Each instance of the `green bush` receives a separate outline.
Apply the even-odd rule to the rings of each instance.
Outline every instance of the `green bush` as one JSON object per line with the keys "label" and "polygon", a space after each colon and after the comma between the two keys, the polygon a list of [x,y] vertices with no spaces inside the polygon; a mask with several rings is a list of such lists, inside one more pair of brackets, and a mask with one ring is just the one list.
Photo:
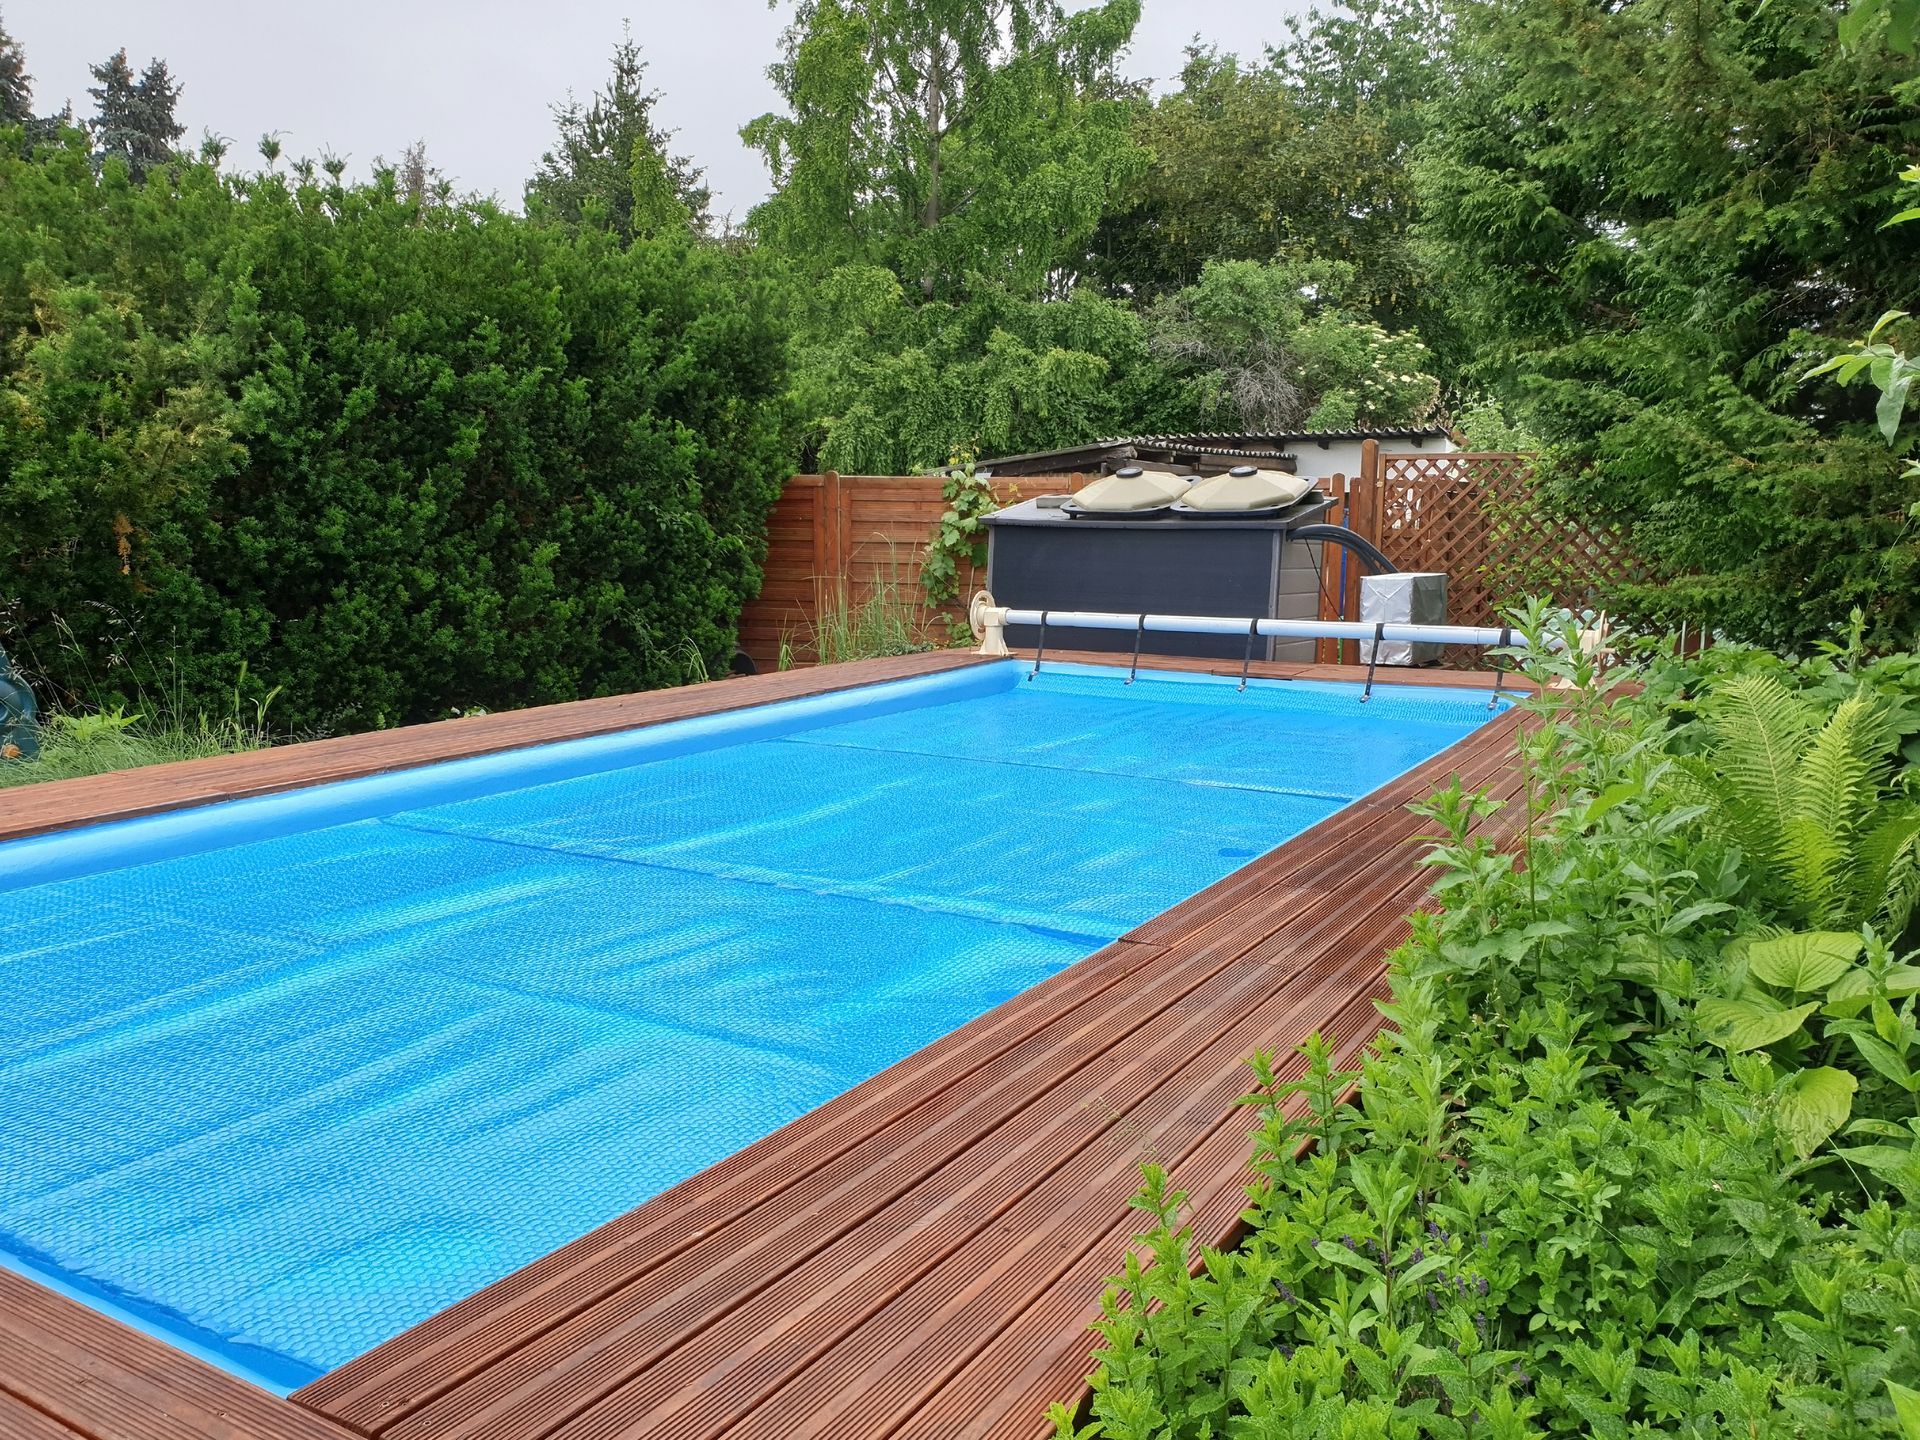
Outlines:
{"label": "green bush", "polygon": [[[1427,127],[1415,168],[1418,245],[1445,288],[1451,319],[1473,354],[1464,379],[1490,388],[1547,447],[1546,489],[1572,516],[1625,527],[1652,573],[1610,597],[1616,608],[1668,625],[1704,625],[1759,643],[1804,648],[1862,608],[1877,649],[1911,649],[1920,630],[1920,529],[1911,522],[1914,482],[1879,433],[1871,391],[1803,381],[1810,366],[1867,333],[1882,310],[1920,310],[1913,230],[1884,224],[1906,201],[1897,177],[1920,145],[1920,94],[1913,58],[1878,40],[1842,45],[1847,7],[1822,0],[1685,0],[1584,7],[1553,0],[1458,6],[1447,40],[1446,84],[1421,113]],[[1911,328],[1885,337],[1911,348]]]}
{"label": "green bush", "polygon": [[[1286,1062],[1257,1057],[1255,1151],[1246,1243],[1226,1253],[1195,1248],[1166,1174],[1150,1168],[1140,1204],[1154,1222],[1107,1296],[1089,1432],[1110,1437],[1307,1436],[1913,1436],[1919,1418],[1920,1248],[1920,1040],[1910,926],[1914,841],[1878,829],[1912,802],[1916,774],[1885,759],[1920,728],[1920,666],[1904,655],[1866,666],[1850,651],[1796,666],[1744,650],[1698,662],[1651,660],[1637,696],[1602,683],[1582,658],[1533,666],[1573,686],[1530,703],[1544,722],[1520,741],[1527,783],[1508,854],[1475,831],[1490,802],[1454,788],[1424,807],[1444,836],[1431,852],[1437,901],[1394,962],[1393,1025],[1355,1077],[1334,1072],[1318,1039]],[[1836,899],[1831,882],[1878,856],[1908,878]],[[1856,932],[1795,933],[1810,915],[1868,922]],[[1735,725],[1757,696],[1781,713],[1765,724]],[[1812,777],[1835,763],[1852,777],[1828,784],[1824,809]],[[1357,1079],[1358,1105],[1335,1103]]]}
{"label": "green bush", "polygon": [[57,698],[130,699],[157,682],[155,655],[178,656],[185,700],[218,709],[241,666],[281,692],[275,714],[291,727],[359,728],[680,682],[689,652],[718,663],[730,649],[740,606],[758,588],[765,516],[791,466],[782,438],[786,343],[754,261],[677,236],[635,241],[525,221],[485,205],[410,202],[386,175],[363,187],[270,175],[236,181],[182,161],[135,187],[114,164],[96,176],[78,142],[22,159],[15,144],[0,150],[0,318],[11,341],[0,368],[0,618],[8,646]]}

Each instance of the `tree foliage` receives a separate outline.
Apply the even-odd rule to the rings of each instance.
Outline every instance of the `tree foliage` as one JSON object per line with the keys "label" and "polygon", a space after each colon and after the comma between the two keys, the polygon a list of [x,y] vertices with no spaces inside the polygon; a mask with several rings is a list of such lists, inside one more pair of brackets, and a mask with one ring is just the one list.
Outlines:
{"label": "tree foliage", "polygon": [[1879,644],[1910,640],[1920,619],[1920,539],[1906,521],[1912,486],[1877,437],[1863,396],[1799,383],[1809,361],[1866,328],[1883,305],[1911,308],[1920,291],[1912,234],[1882,229],[1897,171],[1920,149],[1920,89],[1909,61],[1884,49],[1843,49],[1834,9],[1820,0],[1775,0],[1767,6],[1658,0],[1606,10],[1567,0],[1504,0],[1460,11],[1452,54],[1453,81],[1436,104],[1417,171],[1423,236],[1476,354],[1475,371],[1511,400],[1554,450],[1556,490],[1567,505],[1629,526],[1662,582],[1624,597],[1644,611],[1719,625],[1753,639],[1804,644],[1862,605]]}
{"label": "tree foliage", "polygon": [[75,136],[63,149],[0,155],[0,231],[24,240],[0,253],[0,331],[13,338],[0,367],[0,611],[10,649],[60,694],[93,698],[163,689],[214,707],[246,666],[250,684],[282,687],[275,714],[289,725],[355,728],[679,682],[693,653],[715,664],[729,650],[740,604],[757,587],[766,513],[792,463],[783,439],[784,339],[756,264],[672,235],[622,246],[605,232],[526,223],[482,203],[411,204],[386,171],[369,186],[271,175],[233,181],[185,159],[138,186],[118,165],[97,172]]}
{"label": "tree foliage", "polygon": [[1353,268],[1338,262],[1274,263],[1208,262],[1197,284],[1160,299],[1147,313],[1151,349],[1182,385],[1181,416],[1191,425],[1248,433],[1418,424],[1431,419],[1439,403],[1440,383],[1431,373],[1432,357],[1414,335],[1391,333],[1345,307],[1340,299],[1354,284]]}
{"label": "tree foliage", "polygon": [[99,158],[121,160],[137,181],[152,167],[164,163],[173,156],[185,128],[174,116],[182,86],[173,79],[165,61],[157,57],[135,78],[124,47],[89,71],[98,83],[87,91],[97,103],[92,129]]}
{"label": "tree foliage", "polygon": [[660,94],[645,89],[645,64],[629,30],[615,46],[609,83],[584,106],[574,97],[552,109],[559,134],[555,148],[543,154],[538,171],[525,189],[528,214],[575,225],[587,224],[606,228],[623,240],[687,228],[703,234],[710,224],[710,192],[702,182],[703,171],[686,158],[669,152],[671,134],[655,125],[652,112]]}
{"label": "tree foliage", "polygon": [[[777,191],[753,216],[754,234],[791,263],[803,286],[796,308],[796,393],[808,462],[849,471],[933,467],[958,451],[998,454],[1082,443],[1097,434],[1173,428],[1408,422],[1435,413],[1434,363],[1415,336],[1385,332],[1369,312],[1382,297],[1411,306],[1404,222],[1391,189],[1402,189],[1411,76],[1386,88],[1340,77],[1386,48],[1406,51],[1431,12],[1368,7],[1346,28],[1322,15],[1298,32],[1299,79],[1197,54],[1182,97],[1151,107],[1115,77],[1116,59],[1137,21],[1137,6],[1119,0],[1069,16],[1052,4],[979,0],[878,4],[808,3],[799,9],[774,75],[790,105],[745,132],[768,156]],[[1208,265],[1220,250],[1270,264]]]}
{"label": "tree foliage", "polygon": [[[1588,519],[1627,525],[1654,577],[1617,597],[1639,609],[1787,644],[1817,637],[1857,602],[1881,644],[1920,624],[1920,532],[1901,379],[1915,347],[1920,225],[1883,229],[1898,172],[1920,157],[1920,91],[1906,46],[1914,0],[1700,0],[1595,7],[1580,0],[1367,0],[1294,18],[1283,42],[1249,65],[1197,44],[1176,90],[1154,101],[1122,72],[1138,0],[801,0],[771,72],[785,106],[746,127],[775,181],[745,232],[712,242],[701,173],[658,125],[638,45],[623,36],[602,90],[555,109],[557,137],[525,191],[529,224],[457,198],[417,145],[355,187],[336,156],[283,166],[277,138],[262,138],[267,175],[228,179],[179,155],[178,84],[158,59],[137,76],[123,51],[97,68],[90,146],[30,118],[26,57],[0,35],[0,113],[28,127],[0,204],[0,519],[19,577],[0,598],[65,689],[93,689],[52,639],[65,625],[91,668],[139,680],[135,633],[189,650],[203,690],[250,660],[295,718],[353,723],[671,676],[661,646],[717,650],[754,575],[760,510],[782,455],[844,471],[896,471],[1147,430],[1296,428],[1464,420],[1477,444],[1548,449],[1550,494]],[[315,674],[333,667],[352,694],[322,695]]]}
{"label": "tree foliage", "polygon": [[1058,290],[1118,186],[1145,158],[1133,140],[1115,64],[1139,17],[1139,0],[1113,0],[1069,15],[1056,0],[802,0],[784,39],[784,57],[769,70],[788,111],[761,116],[742,133],[766,158],[776,190],[750,219],[762,240],[818,273],[842,264],[883,265],[929,300],[953,301],[984,283],[1025,299]]}
{"label": "tree foliage", "polygon": [[909,473],[945,463],[958,448],[999,455],[1061,446],[1142,423],[1171,424],[1178,413],[1175,393],[1149,351],[1146,326],[1133,310],[1084,288],[1045,304],[984,287],[963,303],[923,302],[882,266],[838,267],[804,292],[796,314],[794,402],[804,422],[803,462],[848,473]]}
{"label": "tree foliage", "polygon": [[1422,107],[1438,75],[1443,29],[1436,3],[1393,4],[1364,0],[1353,9],[1288,17],[1289,39],[1259,63],[1245,66],[1235,57],[1197,45],[1189,50],[1179,89],[1136,110],[1136,137],[1152,156],[1095,235],[1089,266],[1110,286],[1151,297],[1194,283],[1211,260],[1339,261],[1353,267],[1349,300],[1388,324],[1437,326],[1440,320],[1409,242],[1415,201],[1408,165],[1422,126]]}
{"label": "tree foliage", "polygon": [[1207,266],[1199,282],[1142,309],[1079,286],[1061,299],[1041,302],[981,289],[962,303],[919,302],[893,273],[879,267],[842,266],[809,289],[796,314],[795,405],[809,424],[802,443],[807,463],[848,473],[897,473],[939,466],[957,449],[999,455],[1077,445],[1096,435],[1209,428],[1275,430],[1421,423],[1434,417],[1440,390],[1428,352],[1413,335],[1386,331],[1338,301],[1352,271],[1336,263],[1298,266],[1240,261]]}
{"label": "tree foliage", "polygon": [[32,104],[32,77],[27,71],[24,50],[0,22],[0,125],[25,124],[33,119]]}

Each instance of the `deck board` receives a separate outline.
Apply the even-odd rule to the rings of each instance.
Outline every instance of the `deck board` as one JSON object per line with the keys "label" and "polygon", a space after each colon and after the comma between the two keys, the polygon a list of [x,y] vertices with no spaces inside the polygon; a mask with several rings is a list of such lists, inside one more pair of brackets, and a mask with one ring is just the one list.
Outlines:
{"label": "deck board", "polygon": [[[1320,1029],[1350,1062],[1378,1030],[1385,960],[1425,887],[1417,861],[1424,825],[1404,807],[1450,779],[1510,796],[1516,786],[1513,715],[1507,716],[1080,962],[753,1145],[280,1401],[14,1276],[0,1276],[25,1298],[0,1316],[0,1440],[143,1437],[159,1440],[610,1440],[615,1437],[1040,1437],[1047,1403],[1076,1396],[1090,1364],[1087,1325],[1141,1218],[1128,1208],[1143,1158],[1170,1165],[1203,1241],[1230,1240],[1242,1209],[1251,1118],[1233,1102],[1248,1086],[1243,1060],[1255,1048],[1287,1050]],[[36,788],[49,794],[14,804],[0,791],[0,838],[671,719],[976,663],[947,651],[494,716]],[[1355,667],[1260,663],[1253,673],[1297,679],[1358,679]],[[1460,673],[1382,672],[1382,683],[1485,683]],[[1176,669],[1239,670],[1192,661]],[[1113,664],[1116,656],[1057,656]]]}
{"label": "deck board", "polygon": [[0,1390],[0,1440],[75,1440],[83,1433],[73,1429],[17,1399],[6,1392]]}
{"label": "deck board", "polygon": [[14,1273],[0,1269],[0,1436],[12,1429],[27,1438],[66,1433],[102,1440],[353,1440],[353,1432],[312,1411],[284,1401]]}

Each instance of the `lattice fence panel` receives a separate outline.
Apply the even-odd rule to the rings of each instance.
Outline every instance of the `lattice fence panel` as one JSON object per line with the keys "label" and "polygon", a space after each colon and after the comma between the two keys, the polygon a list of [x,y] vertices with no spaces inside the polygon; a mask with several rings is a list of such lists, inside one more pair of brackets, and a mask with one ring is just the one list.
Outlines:
{"label": "lattice fence panel", "polygon": [[1449,618],[1460,624],[1495,622],[1501,610],[1529,593],[1544,593],[1576,608],[1599,603],[1609,588],[1644,574],[1625,535],[1616,528],[1586,525],[1548,512],[1535,491],[1531,459],[1525,455],[1460,453],[1445,455],[1385,455],[1380,458],[1379,546],[1400,569],[1447,572]]}

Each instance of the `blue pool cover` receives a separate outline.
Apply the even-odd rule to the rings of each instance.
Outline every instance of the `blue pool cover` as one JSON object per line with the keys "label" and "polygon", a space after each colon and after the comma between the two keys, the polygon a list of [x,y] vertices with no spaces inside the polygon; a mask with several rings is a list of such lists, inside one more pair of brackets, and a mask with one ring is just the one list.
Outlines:
{"label": "blue pool cover", "polygon": [[277,1389],[300,1385],[757,1139],[1069,964],[1458,739],[1488,717],[1485,692],[1380,687],[1363,707],[1354,688],[1145,674],[1130,687],[1114,672],[1008,664],[0,846],[0,1260]]}

